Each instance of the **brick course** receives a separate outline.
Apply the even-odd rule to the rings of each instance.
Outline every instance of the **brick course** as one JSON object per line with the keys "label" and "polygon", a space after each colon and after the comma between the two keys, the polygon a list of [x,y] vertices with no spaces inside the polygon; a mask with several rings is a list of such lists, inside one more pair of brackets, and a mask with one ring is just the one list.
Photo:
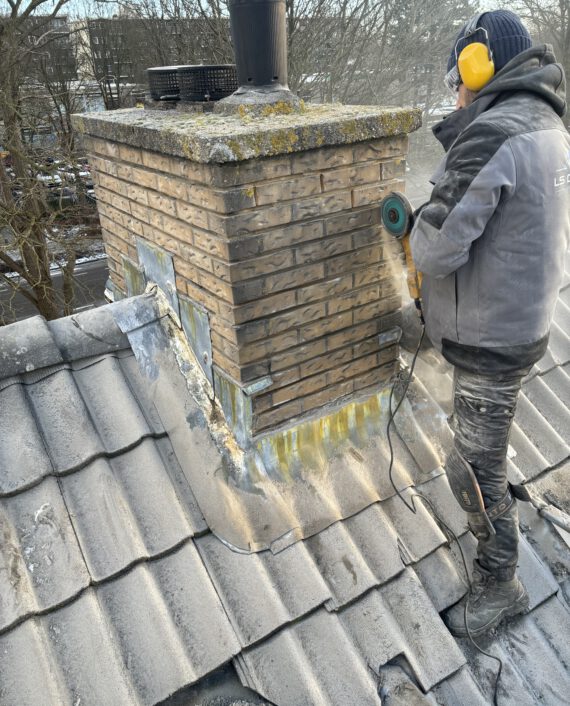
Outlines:
{"label": "brick course", "polygon": [[390,190],[403,189],[407,137],[395,137],[271,158],[220,165],[201,164],[87,136],[112,282],[124,291],[123,257],[137,262],[136,239],[141,238],[158,245],[173,255],[177,289],[209,311],[214,365],[240,385],[271,375],[272,387],[253,398],[253,429],[261,431],[334,401],[385,383],[393,373],[398,348],[393,345],[381,351],[377,334],[398,322],[394,317],[400,306],[399,245],[387,240],[379,224],[378,201]]}

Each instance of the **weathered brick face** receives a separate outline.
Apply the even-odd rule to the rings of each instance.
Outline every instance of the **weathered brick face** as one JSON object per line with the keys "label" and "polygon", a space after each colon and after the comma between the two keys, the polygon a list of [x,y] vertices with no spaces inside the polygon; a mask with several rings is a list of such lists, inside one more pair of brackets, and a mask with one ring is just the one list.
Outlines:
{"label": "weathered brick face", "polygon": [[95,178],[100,217],[108,254],[111,280],[124,292],[123,258],[137,262],[136,237],[152,242],[173,255],[177,290],[209,311],[214,366],[242,386],[269,375],[273,383],[252,399],[253,432],[262,431],[339,399],[377,388],[393,375],[398,352],[394,344],[382,348],[378,334],[397,325],[400,296],[398,246],[385,238],[379,223],[378,201],[389,191],[403,189],[407,137],[389,137],[362,143],[317,149],[289,155],[225,164],[202,164],[95,138],[85,138]]}

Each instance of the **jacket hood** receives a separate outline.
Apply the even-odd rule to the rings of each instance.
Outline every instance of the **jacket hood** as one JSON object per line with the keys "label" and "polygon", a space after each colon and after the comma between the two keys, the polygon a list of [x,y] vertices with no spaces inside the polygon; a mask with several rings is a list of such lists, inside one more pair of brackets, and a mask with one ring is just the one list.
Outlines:
{"label": "jacket hood", "polygon": [[478,94],[475,102],[487,96],[521,91],[534,93],[546,100],[561,118],[566,112],[566,83],[564,71],[561,65],[557,63],[551,46],[547,44],[535,46],[517,55],[501,70],[494,77]]}
{"label": "jacket hood", "polygon": [[547,44],[535,46],[517,55],[501,70],[493,78],[486,87],[479,92],[471,105],[464,109],[453,112],[433,127],[433,134],[447,152],[457,137],[471,122],[510,92],[531,92],[548,102],[561,118],[566,112],[566,83],[564,71],[561,65],[557,63],[551,46]]}

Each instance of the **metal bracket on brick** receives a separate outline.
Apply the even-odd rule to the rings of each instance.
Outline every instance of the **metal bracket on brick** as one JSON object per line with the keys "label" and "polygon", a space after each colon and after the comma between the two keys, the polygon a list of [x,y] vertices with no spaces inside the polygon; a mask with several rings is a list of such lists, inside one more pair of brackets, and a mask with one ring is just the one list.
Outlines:
{"label": "metal bracket on brick", "polygon": [[397,326],[379,334],[378,339],[379,343],[382,347],[386,347],[394,343],[398,343],[402,336],[402,331],[401,327]]}

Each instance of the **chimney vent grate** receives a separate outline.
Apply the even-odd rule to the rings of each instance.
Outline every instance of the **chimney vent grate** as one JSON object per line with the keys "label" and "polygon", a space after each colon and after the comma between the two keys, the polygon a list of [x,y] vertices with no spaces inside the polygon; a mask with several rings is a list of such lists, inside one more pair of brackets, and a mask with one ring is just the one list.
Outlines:
{"label": "chimney vent grate", "polygon": [[230,95],[238,88],[236,66],[231,64],[223,65],[207,65],[185,66],[178,67],[178,79],[181,100],[194,102],[217,101]]}

